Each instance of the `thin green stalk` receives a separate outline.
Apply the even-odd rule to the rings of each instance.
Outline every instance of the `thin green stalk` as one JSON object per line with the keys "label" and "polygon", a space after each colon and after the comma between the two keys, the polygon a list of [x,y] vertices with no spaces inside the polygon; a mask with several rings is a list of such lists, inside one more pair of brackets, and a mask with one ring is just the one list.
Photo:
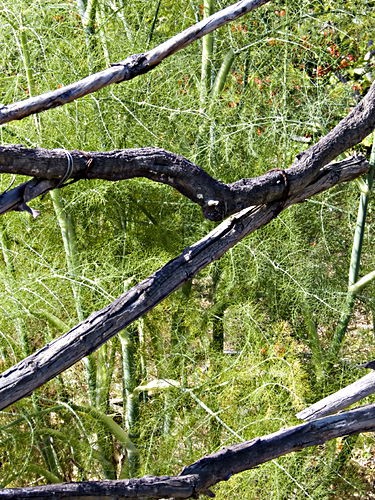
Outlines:
{"label": "thin green stalk", "polygon": [[314,321],[310,310],[305,303],[302,310],[305,326],[306,326],[307,340],[309,346],[312,354],[312,360],[315,370],[315,374],[317,382],[320,383],[322,382],[324,377],[323,362],[322,346],[318,334],[317,327]]}
{"label": "thin green stalk", "polygon": [[77,0],[77,4],[79,13],[81,17],[81,21],[85,32],[85,39],[89,57],[89,66],[91,71],[95,71],[95,61],[94,59],[96,46],[95,29],[95,22],[98,0],[88,0],[84,1],[80,0]]}
{"label": "thin green stalk", "polygon": [[[231,48],[225,56],[215,79],[210,93],[205,95],[204,100],[204,106],[202,106],[203,101],[201,92],[201,110],[202,112],[208,109],[209,113],[212,114],[213,107],[224,87],[226,80],[234,62],[236,54]],[[206,161],[210,167],[214,162],[214,155],[215,131],[216,125],[215,120],[209,121],[209,130],[207,131],[207,122],[203,122],[199,129],[196,141],[198,149],[199,156],[201,151],[205,147],[206,150],[204,154],[205,161]],[[203,157],[201,161],[198,156],[197,163],[203,163]],[[207,132],[209,136],[208,141],[206,138]],[[203,145],[208,144],[207,148]]]}
{"label": "thin green stalk", "polygon": [[87,1],[83,0],[75,0],[77,1],[77,5],[79,13],[81,16],[82,17],[84,16],[86,9],[86,7]]}
{"label": "thin green stalk", "polygon": [[65,254],[65,256],[68,272],[72,279],[71,286],[74,299],[77,317],[80,322],[84,319],[80,294],[80,288],[76,281],[77,274],[79,267],[78,253],[75,230],[71,216],[65,211],[60,191],[56,189],[49,192],[52,200],[54,209],[61,233]]}
{"label": "thin green stalk", "polygon": [[223,353],[224,345],[224,327],[223,320],[227,305],[227,301],[225,297],[222,301],[218,297],[218,289],[222,274],[222,265],[219,261],[212,265],[212,271],[211,275],[212,283],[210,295],[210,302],[214,305],[210,308],[210,312],[212,319],[212,334],[211,347],[215,353]]}
{"label": "thin green stalk", "polygon": [[[28,41],[26,35],[26,27],[20,26],[18,31],[19,33],[19,38],[18,38],[16,29],[14,27],[13,30],[14,35],[23,63],[26,77],[28,93],[30,97],[34,95],[35,86],[34,84],[33,73],[31,67],[30,56],[28,46]],[[35,114],[34,118],[34,122],[37,130],[39,131],[40,126],[39,119]]]}
{"label": "thin green stalk", "polygon": [[105,25],[103,15],[102,5],[100,5],[96,10],[96,15],[99,27],[98,32],[100,39],[103,52],[104,59],[106,66],[110,66],[111,62],[110,58],[109,51],[106,34],[104,27]]}
{"label": "thin green stalk", "polygon": [[145,344],[144,323],[144,320],[145,319],[141,318],[138,321],[138,327],[139,349],[139,369],[140,367],[139,379],[147,380],[147,368],[145,352],[146,347]]}
{"label": "thin green stalk", "polygon": [[236,54],[231,48],[225,56],[220,67],[219,71],[216,76],[212,89],[211,96],[211,106],[214,101],[221,93],[224,87],[226,80],[235,60]]}
{"label": "thin green stalk", "polygon": [[157,21],[160,8],[162,0],[158,0],[157,6],[155,12],[153,20],[148,38],[148,45],[146,46],[149,46],[152,40],[155,28]]}
{"label": "thin green stalk", "polygon": [[[9,297],[13,297],[15,294],[15,284],[14,275],[15,271],[9,241],[5,227],[0,223],[0,242],[1,250],[5,265],[5,276],[3,281],[5,289]],[[28,334],[23,326],[21,318],[17,315],[14,319],[14,323],[18,338],[20,339],[23,355],[26,356],[30,355],[32,351],[32,347],[30,343]]]}
{"label": "thin green stalk", "polygon": [[372,271],[364,276],[355,283],[350,287],[350,291],[356,295],[357,295],[367,286],[375,279],[375,271]]}
{"label": "thin green stalk", "polygon": [[37,309],[30,309],[30,313],[34,316],[43,320],[50,325],[55,329],[62,333],[63,333],[69,330],[69,326],[63,321],[55,315],[47,310],[41,309],[35,310]]}
{"label": "thin green stalk", "polygon": [[[74,410],[82,412],[88,415],[97,421],[101,423],[104,429],[109,436],[113,436],[122,446],[127,453],[128,457],[132,456],[134,459],[138,455],[138,451],[128,432],[115,422],[112,418],[96,408],[73,404],[71,405]],[[107,479],[116,479],[116,474],[113,462],[108,460],[108,453],[103,455],[102,466]],[[100,440],[99,446],[101,451],[103,451],[103,444]],[[121,471],[120,478],[124,475]]]}
{"label": "thin green stalk", "polygon": [[117,345],[116,338],[104,345],[98,353],[97,366],[97,407],[101,409],[105,412],[108,411],[109,407],[110,387],[111,387],[113,373],[115,368]]}
{"label": "thin green stalk", "polygon": [[[206,107],[207,98],[211,88],[212,80],[212,66],[213,48],[214,40],[213,33],[211,33],[202,38],[202,49],[201,72],[201,78],[200,101],[201,109],[203,112]],[[203,18],[206,18],[213,14],[214,10],[214,0],[203,0]]]}
{"label": "thin green stalk", "polygon": [[[127,328],[121,332],[119,336],[121,345],[122,357],[123,379],[123,392],[124,416],[124,423],[128,431],[131,440],[135,442],[138,436],[139,416],[139,396],[135,389],[138,385],[137,380],[135,356],[137,337],[137,330],[134,328]],[[127,449],[128,457],[127,467],[122,470],[120,477],[124,477],[128,473],[130,477],[134,477],[137,473],[139,468],[139,454],[136,448],[133,450]]]}
{"label": "thin green stalk", "polygon": [[[341,346],[344,337],[353,311],[356,298],[359,290],[367,283],[368,277],[364,284],[356,285],[358,279],[365,227],[369,200],[373,184],[375,165],[375,131],[373,135],[374,138],[369,162],[371,167],[366,180],[362,185],[355,230],[349,270],[348,289],[342,311],[341,316],[333,337],[330,353],[332,358],[336,356]],[[369,281],[373,280],[370,275]]]}
{"label": "thin green stalk", "polygon": [[82,23],[85,30],[86,36],[90,47],[92,42],[90,39],[95,32],[95,19],[96,11],[98,3],[98,0],[87,0],[86,7],[84,11],[83,16],[81,13]]}
{"label": "thin green stalk", "polygon": [[26,467],[29,471],[45,478],[49,484],[57,484],[62,482],[63,478],[55,474],[50,471],[38,466],[34,464],[30,464]]}
{"label": "thin green stalk", "polygon": [[[71,287],[75,305],[78,321],[82,321],[84,317],[80,292],[80,288],[76,281],[79,265],[76,235],[71,217],[64,209],[61,195],[59,190],[55,188],[50,194],[56,216],[60,228],[65,254],[65,258],[68,272],[72,279],[71,283]],[[96,394],[97,386],[95,361],[92,355],[84,359],[91,403],[94,405],[96,401]]]}
{"label": "thin green stalk", "polygon": [[123,12],[120,11],[125,8],[124,2],[123,0],[120,2],[121,6],[122,7],[118,8],[115,2],[111,2],[110,1],[109,6],[116,15],[121,21],[123,25],[124,31],[126,35],[129,42],[133,42],[133,35],[131,31],[123,13]]}

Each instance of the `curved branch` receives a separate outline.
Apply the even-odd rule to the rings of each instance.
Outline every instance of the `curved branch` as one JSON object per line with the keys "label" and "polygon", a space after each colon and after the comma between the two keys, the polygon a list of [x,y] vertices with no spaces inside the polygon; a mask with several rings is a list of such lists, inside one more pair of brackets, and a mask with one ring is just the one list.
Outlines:
{"label": "curved branch", "polygon": [[341,182],[351,180],[367,170],[366,166],[360,165],[356,168],[345,166],[332,170],[326,166],[322,171],[320,177],[301,192],[290,196],[287,200],[245,209],[220,224],[201,240],[187,248],[177,257],[103,309],[94,313],[65,334],[23,360],[0,375],[0,410],[29,394],[34,390],[98,348],[109,339],[132,322],[147,312],[209,264],[220,257],[227,251],[246,236],[269,222],[288,206],[302,201]]}
{"label": "curved branch", "polygon": [[[16,145],[10,146],[0,146],[0,173],[9,173],[36,176],[29,184],[23,184],[0,196],[0,213],[25,207],[24,203],[57,186],[62,179],[103,179],[113,181],[123,180],[138,177],[144,177],[154,181],[170,185],[192,201],[201,206],[205,217],[210,220],[218,221],[249,206],[260,205],[283,199],[286,192],[292,195],[300,191],[300,186],[305,184],[305,170],[299,170],[298,175],[294,174],[294,166],[286,170],[273,169],[261,176],[249,179],[241,179],[229,185],[213,178],[202,169],[182,156],[157,148],[146,148],[100,152],[91,152],[38,149],[29,149]],[[331,170],[340,169],[344,167],[359,168],[365,172],[368,165],[364,157],[358,156],[330,165]]]}
{"label": "curved branch", "polygon": [[370,405],[364,408],[355,409],[339,415],[324,418],[289,428],[245,442],[226,447],[216,453],[205,456],[183,469],[180,475],[172,477],[168,476],[147,476],[142,478],[112,481],[94,481],[75,483],[68,483],[22,488],[0,489],[0,500],[9,500],[35,498],[46,500],[52,498],[80,498],[110,496],[137,499],[159,499],[173,496],[175,498],[198,498],[201,493],[212,497],[215,495],[208,489],[222,481],[226,481],[233,475],[253,468],[271,460],[289,453],[299,451],[305,448],[322,444],[329,440],[342,436],[356,434],[362,432],[370,432],[375,430],[375,405]]}
{"label": "curved branch", "polygon": [[[143,177],[172,186],[191,200],[201,206],[205,217],[210,220],[218,221],[249,206],[265,204],[286,198],[286,194],[293,195],[299,192],[320,175],[321,169],[336,157],[365,138],[375,127],[375,81],[366,96],[362,100],[339,124],[315,144],[299,155],[291,167],[285,170],[273,169],[258,177],[241,179],[231,184],[226,184],[213,178],[202,169],[182,156],[157,148],[146,148],[100,152],[69,151],[62,149],[49,150],[45,149],[29,149],[18,145],[0,146],[0,173],[8,173],[35,176],[40,180],[26,186],[29,200],[59,185],[53,182],[40,184],[41,179],[57,179],[61,182],[70,179],[103,179],[115,181],[137,177]],[[15,209],[25,209],[23,187],[18,187],[0,197],[0,213]],[[366,161],[361,156],[343,161],[354,163],[362,163]]]}
{"label": "curved branch", "polygon": [[130,80],[153,69],[164,59],[207,34],[245,14],[269,2],[271,0],[242,0],[228,7],[199,22],[151,50],[145,53],[131,55],[123,61],[114,64],[110,68],[89,76],[77,82],[50,92],[11,104],[0,108],[0,124],[2,124],[53,108],[58,107],[101,89],[112,84]]}

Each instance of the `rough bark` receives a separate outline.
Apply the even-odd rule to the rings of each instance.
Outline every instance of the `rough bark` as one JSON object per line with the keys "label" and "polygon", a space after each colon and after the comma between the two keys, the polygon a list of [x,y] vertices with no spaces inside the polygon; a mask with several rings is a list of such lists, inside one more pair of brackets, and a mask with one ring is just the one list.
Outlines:
{"label": "rough bark", "polygon": [[112,67],[89,76],[79,81],[50,92],[14,103],[0,108],[0,125],[14,120],[18,120],[30,115],[63,105],[115,83],[130,80],[153,69],[164,59],[207,34],[232,21],[269,2],[271,0],[242,0],[230,6],[197,23],[146,53],[134,54],[119,63],[114,63]]}
{"label": "rough bark", "polygon": [[[182,156],[157,148],[146,148],[105,152],[94,152],[36,149],[29,149],[18,145],[0,146],[0,173],[8,173],[32,176],[36,178],[0,195],[0,213],[12,210],[27,210],[36,215],[27,205],[28,201],[52,189],[59,187],[69,180],[89,179],[122,180],[137,177],[143,177],[172,186],[191,200],[201,206],[205,217],[210,220],[218,221],[249,206],[260,205],[283,199],[301,192],[303,188],[319,177],[322,168],[337,156],[364,139],[375,127],[375,81],[366,96],[341,122],[317,143],[299,155],[291,167],[285,170],[273,169],[259,177],[241,179],[228,185],[213,178],[202,169]],[[343,162],[364,162],[363,157],[351,157]]]}
{"label": "rough bark", "polygon": [[296,416],[299,419],[309,421],[328,415],[335,413],[349,406],[375,392],[375,370],[356,381],[352,384],[330,395],[298,413]]}
{"label": "rough bark", "polygon": [[271,221],[285,208],[346,180],[350,180],[367,170],[368,166],[360,163],[356,167],[344,165],[333,170],[327,166],[322,169],[319,179],[304,189],[301,193],[291,196],[287,200],[245,209],[223,222],[201,240],[186,249],[178,256],[102,310],[95,312],[85,320],[63,335],[0,375],[0,410],[22,398],[78,361],[92,352],[122,329],[154,307],[183,284],[191,279],[199,271],[218,258],[247,235]]}
{"label": "rough bark", "polygon": [[[276,169],[270,171],[259,177],[242,179],[230,184],[226,184],[213,178],[202,169],[182,156],[157,148],[146,148],[100,152],[67,151],[67,150],[28,149],[18,145],[0,146],[0,173],[8,173],[33,176],[35,179],[0,195],[0,213],[12,210],[24,210],[26,202],[71,179],[99,179],[116,181],[139,177],[144,177],[154,181],[170,185],[192,201],[200,205],[206,218],[217,221],[250,206],[260,205],[283,199],[286,193],[292,195],[300,191],[300,185],[305,185],[305,170],[295,166],[283,171]],[[362,156],[355,156],[331,165],[331,169],[361,165],[365,165],[366,161]],[[314,175],[315,178],[325,163],[321,163]],[[298,175],[294,174],[297,167]]]}
{"label": "rough bark", "polygon": [[218,452],[205,456],[182,470],[179,476],[171,477],[166,476],[162,477],[147,476],[143,478],[104,482],[98,481],[6,489],[0,490],[0,500],[6,500],[34,498],[46,500],[52,498],[100,498],[110,497],[119,499],[123,498],[142,499],[158,499],[172,496],[176,498],[197,498],[200,494],[215,495],[208,489],[220,482],[228,480],[233,475],[255,467],[280,456],[312,446],[320,445],[329,440],[342,436],[356,434],[362,432],[375,431],[375,404],[366,407],[353,410],[339,415],[328,417],[306,423],[224,448]]}
{"label": "rough bark", "polygon": [[291,173],[289,176],[289,182],[293,183],[294,176],[298,177],[300,172],[304,171],[304,181],[298,186],[301,188],[312,180],[320,168],[331,161],[343,152],[360,142],[375,129],[375,83],[374,81],[367,94],[347,116],[334,128],[325,136],[320,139],[317,143],[298,155],[296,160],[291,168]]}

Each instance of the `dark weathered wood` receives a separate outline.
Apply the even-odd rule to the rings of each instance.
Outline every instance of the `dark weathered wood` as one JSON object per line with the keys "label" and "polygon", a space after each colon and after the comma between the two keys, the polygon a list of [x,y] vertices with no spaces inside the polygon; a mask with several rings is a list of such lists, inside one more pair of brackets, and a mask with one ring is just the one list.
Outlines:
{"label": "dark weathered wood", "polygon": [[[300,184],[304,184],[304,170],[299,171],[298,176],[290,175],[295,167],[291,167],[283,173],[278,170],[272,170],[259,177],[239,180],[231,184],[226,184],[213,178],[201,168],[180,155],[157,148],[146,148],[100,152],[69,151],[58,149],[51,150],[43,149],[29,149],[18,145],[0,146],[0,173],[8,173],[33,176],[39,179],[16,188],[0,196],[0,213],[16,209],[25,209],[25,202],[56,187],[58,180],[79,179],[100,179],[115,181],[139,177],[143,177],[172,186],[188,198],[202,207],[204,216],[211,220],[220,220],[249,206],[265,204],[282,199],[287,191],[291,195],[298,192]],[[355,156],[329,166],[333,172],[343,167],[359,169],[364,173],[368,165],[364,157]],[[285,185],[285,174],[289,184]],[[41,179],[49,179],[42,183]]]}
{"label": "dark weathered wood", "polygon": [[299,419],[309,421],[328,415],[335,413],[346,408],[371,394],[375,393],[375,372],[373,371],[353,383],[315,403],[309,407],[303,410],[295,416]]}
{"label": "dark weathered wood", "polygon": [[353,167],[344,167],[332,171],[325,166],[316,182],[308,186],[300,193],[288,198],[287,200],[245,209],[222,223],[201,240],[184,250],[181,255],[172,260],[148,278],[134,287],[105,308],[95,313],[63,335],[0,375],[0,410],[25,396],[75,363],[95,350],[122,329],[154,307],[175,290],[191,279],[199,271],[218,258],[247,235],[268,223],[289,205],[299,202],[340,182],[353,178]]}
{"label": "dark weathered wood", "polygon": [[341,122],[315,144],[297,156],[296,160],[293,164],[288,178],[292,184],[294,176],[298,177],[301,171],[305,174],[302,182],[300,182],[299,189],[311,182],[314,177],[322,166],[328,163],[342,153],[360,142],[375,129],[375,80],[366,95]]}
{"label": "dark weathered wood", "polygon": [[[0,213],[12,210],[29,209],[25,202],[59,185],[51,180],[88,179],[122,180],[137,177],[143,177],[170,185],[194,202],[200,205],[206,218],[217,221],[250,206],[268,203],[284,198],[286,193],[291,196],[298,193],[320,175],[321,169],[337,156],[364,139],[375,127],[375,81],[364,99],[331,131],[314,145],[299,155],[291,167],[282,172],[275,168],[259,177],[242,179],[227,185],[213,178],[202,169],[182,156],[157,148],[145,148],[130,150],[118,150],[107,152],[94,152],[36,149],[29,149],[18,145],[4,146],[0,147],[0,173],[10,173],[34,176],[38,178],[0,196]],[[362,157],[343,160],[351,164],[359,162],[364,166],[366,160]],[[51,182],[41,182],[48,178]]]}
{"label": "dark weathered wood", "polygon": [[186,475],[182,477],[157,476],[146,476],[142,478],[121,480],[66,483],[22,488],[0,489],[0,499],[28,499],[32,498],[40,500],[48,500],[62,498],[67,498],[84,499],[89,497],[93,499],[104,498],[144,499],[179,498],[191,498],[194,494],[197,477]]}
{"label": "dark weathered wood", "polygon": [[196,498],[203,493],[213,496],[209,488],[222,481],[226,481],[233,475],[255,467],[276,458],[289,453],[299,451],[307,447],[323,444],[327,441],[338,437],[364,432],[375,431],[375,404],[340,414],[306,423],[224,448],[218,452],[205,456],[182,470],[179,476],[171,477],[166,476],[162,477],[147,476],[139,479],[131,479],[120,481],[97,481],[77,483],[70,483],[22,488],[4,489],[0,490],[0,500],[28,499],[32,498],[41,500],[67,498],[104,498],[109,496],[117,498],[147,499],[158,499],[172,496],[176,498]]}
{"label": "dark weathered wood", "polygon": [[362,409],[358,409],[337,415],[317,420],[273,433],[266,436],[256,438],[251,441],[231,446],[211,455],[204,457],[193,464],[184,468],[180,475],[199,475],[200,481],[197,487],[198,491],[202,488],[206,489],[221,481],[229,479],[233,475],[252,468],[283,455],[311,446],[322,444],[327,441],[342,436],[375,430],[375,405],[371,405]]}
{"label": "dark weathered wood", "polygon": [[187,29],[151,50],[145,53],[131,55],[123,61],[116,63],[110,68],[89,76],[79,81],[50,92],[23,100],[0,108],[0,125],[14,120],[18,120],[30,115],[63,105],[112,84],[130,80],[153,69],[164,59],[207,34],[245,14],[269,2],[271,0],[242,0],[218,12]]}

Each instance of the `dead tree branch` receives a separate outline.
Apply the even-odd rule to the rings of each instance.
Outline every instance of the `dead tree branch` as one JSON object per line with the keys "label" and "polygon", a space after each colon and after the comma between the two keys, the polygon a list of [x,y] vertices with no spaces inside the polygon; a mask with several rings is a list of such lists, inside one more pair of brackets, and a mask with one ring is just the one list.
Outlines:
{"label": "dead tree branch", "polygon": [[[294,174],[295,166],[283,171],[276,169],[255,178],[239,180],[231,184],[226,184],[213,178],[202,169],[182,156],[157,148],[147,148],[101,152],[68,151],[59,149],[50,150],[42,149],[29,149],[16,145],[0,146],[0,173],[8,173],[35,176],[30,182],[17,187],[0,196],[0,214],[10,210],[20,210],[27,209],[26,202],[58,186],[61,180],[98,179],[116,181],[139,177],[144,177],[154,181],[170,185],[192,201],[201,206],[205,218],[218,221],[249,206],[260,205],[283,199],[286,193],[292,195],[299,192],[299,186],[304,184],[305,174],[303,169],[298,169],[298,175]],[[346,167],[355,169],[365,167],[367,163],[363,157],[355,156],[329,166],[332,171]]]}
{"label": "dead tree branch", "polygon": [[194,463],[184,468],[178,476],[170,477],[166,476],[162,477],[147,476],[142,478],[113,481],[98,481],[75,483],[68,483],[22,488],[0,489],[0,500],[28,499],[32,498],[41,500],[66,498],[113,497],[132,499],[158,499],[172,496],[176,498],[196,498],[202,494],[214,496],[209,488],[222,481],[228,480],[231,476],[250,469],[276,458],[309,447],[322,444],[329,440],[346,435],[375,431],[375,404],[369,406],[306,423],[224,448],[218,452],[203,457]]}
{"label": "dead tree branch", "polygon": [[350,180],[367,171],[368,167],[367,162],[360,162],[354,166],[346,167],[345,162],[343,167],[332,170],[327,166],[321,170],[319,178],[299,193],[294,194],[284,201],[277,201],[269,204],[245,209],[223,222],[201,240],[187,248],[177,257],[103,309],[94,313],[68,332],[4,372],[0,377],[0,410],[29,394],[37,388],[95,350],[122,329],[154,307],[211,262],[219,258],[228,250],[246,236],[269,222],[288,206],[301,202],[313,195],[330,188],[338,183]]}
{"label": "dead tree branch", "polygon": [[359,379],[353,383],[315,403],[309,407],[303,410],[296,415],[297,418],[302,420],[311,421],[321,417],[335,413],[350,406],[363,398],[375,393],[375,371],[372,372]]}
{"label": "dead tree branch", "polygon": [[[0,147],[0,172],[33,176],[37,178],[0,196],[0,213],[12,210],[30,210],[25,202],[61,185],[62,181],[84,179],[103,179],[115,181],[137,177],[143,177],[172,186],[191,200],[201,206],[205,217],[210,220],[218,221],[249,206],[260,205],[283,199],[288,195],[292,196],[298,193],[320,175],[321,169],[340,154],[363,140],[375,127],[375,81],[361,102],[333,129],[315,144],[299,155],[291,167],[285,170],[274,169],[257,178],[246,178],[227,184],[213,178],[202,169],[182,156],[157,148],[145,148],[130,150],[118,150],[107,152],[94,152],[36,149],[30,149],[15,145]],[[362,157],[344,160],[348,162],[365,162]]]}
{"label": "dead tree branch", "polygon": [[202,37],[224,25],[269,2],[271,0],[242,0],[228,7],[199,22],[149,51],[144,53],[131,55],[121,62],[113,64],[110,68],[89,76],[77,82],[50,92],[23,100],[0,108],[0,124],[21,119],[27,116],[60,106],[94,92],[112,84],[130,80],[153,69],[164,59]]}

